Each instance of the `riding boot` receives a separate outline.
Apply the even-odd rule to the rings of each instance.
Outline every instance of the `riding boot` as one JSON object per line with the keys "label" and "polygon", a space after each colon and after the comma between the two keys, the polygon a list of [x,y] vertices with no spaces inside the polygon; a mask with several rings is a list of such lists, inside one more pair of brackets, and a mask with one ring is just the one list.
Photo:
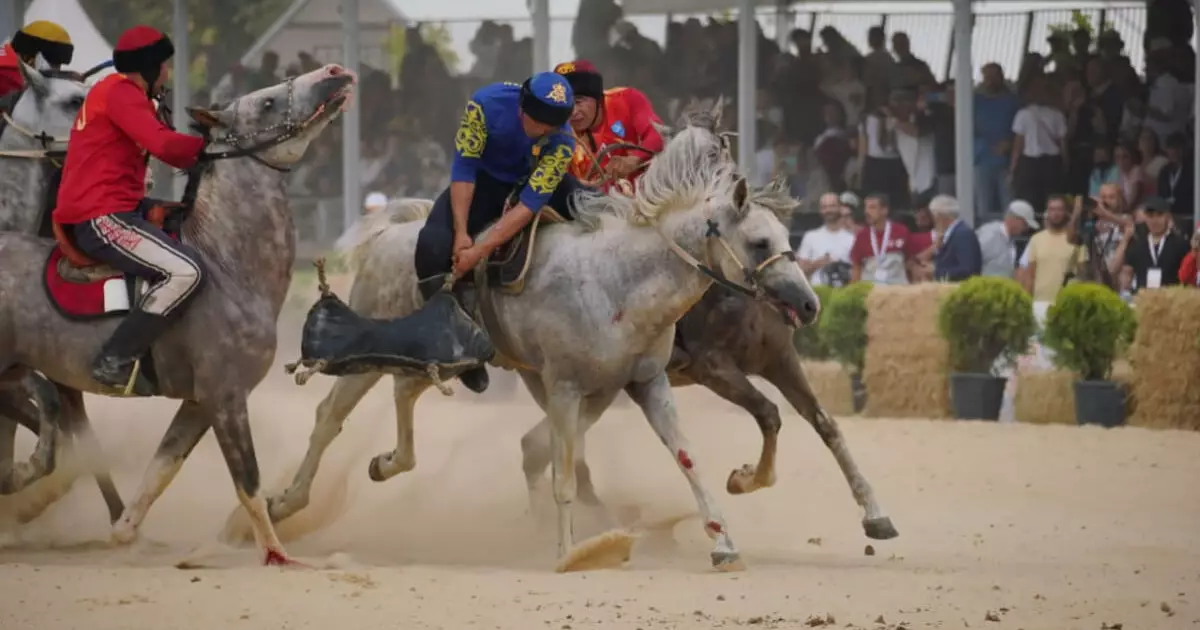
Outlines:
{"label": "riding boot", "polygon": [[[458,377],[465,387],[475,393],[483,393],[488,388],[490,381],[485,365],[462,372]],[[475,317],[476,301],[477,296],[474,283],[460,281],[455,284],[452,291],[459,304],[470,317]]]}
{"label": "riding boot", "polygon": [[135,365],[140,367],[139,362],[146,354],[156,339],[165,331],[170,321],[164,316],[152,314],[139,310],[133,310],[125,318],[106,342],[92,364],[92,378],[102,385],[124,391],[133,379],[131,394],[139,396],[152,396],[157,394],[156,389],[140,369],[134,374]]}

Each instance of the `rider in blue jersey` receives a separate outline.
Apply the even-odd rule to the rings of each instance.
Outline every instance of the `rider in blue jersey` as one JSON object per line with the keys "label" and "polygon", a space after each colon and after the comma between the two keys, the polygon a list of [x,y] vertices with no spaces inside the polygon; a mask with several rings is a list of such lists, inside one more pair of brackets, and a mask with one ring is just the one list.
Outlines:
{"label": "rider in blue jersey", "polygon": [[[561,75],[547,72],[535,74],[522,84],[496,83],[477,90],[468,102],[456,135],[450,187],[439,195],[417,240],[415,265],[423,296],[427,299],[441,287],[448,272],[459,278],[454,290],[469,312],[470,272],[496,249],[517,235],[543,207],[548,206],[569,219],[568,199],[579,183],[567,173],[575,150],[575,139],[568,122],[575,103],[571,87]],[[489,386],[486,370],[481,367],[461,374],[460,379],[471,391],[482,392]],[[521,186],[516,206],[505,213],[507,199]],[[495,226],[477,243],[475,237],[495,221]]]}

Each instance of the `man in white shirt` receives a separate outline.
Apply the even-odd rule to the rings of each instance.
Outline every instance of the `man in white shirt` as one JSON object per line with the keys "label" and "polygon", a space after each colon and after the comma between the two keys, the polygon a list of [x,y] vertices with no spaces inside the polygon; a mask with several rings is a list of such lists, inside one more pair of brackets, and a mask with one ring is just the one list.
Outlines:
{"label": "man in white shirt", "polygon": [[820,197],[820,212],[825,225],[805,233],[797,253],[798,262],[813,284],[830,284],[830,279],[825,276],[824,268],[828,265],[839,262],[850,265],[850,252],[854,242],[854,234],[842,229],[842,205],[836,193],[826,193]]}
{"label": "man in white shirt", "polygon": [[1013,277],[1018,259],[1014,239],[1039,228],[1032,206],[1023,200],[1015,200],[1009,204],[1004,220],[990,222],[977,229],[977,235],[980,243],[983,259],[981,275],[988,276]]}

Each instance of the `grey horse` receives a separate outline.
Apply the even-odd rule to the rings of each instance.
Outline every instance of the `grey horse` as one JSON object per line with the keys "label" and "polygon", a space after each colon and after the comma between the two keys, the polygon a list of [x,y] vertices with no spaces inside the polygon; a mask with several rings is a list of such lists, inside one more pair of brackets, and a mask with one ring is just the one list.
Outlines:
{"label": "grey horse", "polygon": [[[587,545],[574,550],[571,507],[576,495],[575,462],[582,450],[580,422],[597,418],[624,389],[641,408],[689,482],[704,517],[704,531],[715,540],[711,561],[719,569],[738,568],[741,560],[718,508],[699,478],[678,420],[665,368],[670,357],[675,322],[707,291],[714,278],[697,271],[700,258],[712,259],[727,277],[742,277],[744,260],[756,271],[750,281],[779,300],[798,321],[814,321],[820,304],[800,268],[791,260],[786,229],[734,173],[716,128],[716,116],[697,116],[671,140],[642,177],[635,195],[583,195],[575,201],[575,222],[545,228],[535,247],[533,265],[519,295],[482,290],[480,307],[493,309],[496,325],[488,328],[535,398],[551,419],[553,441],[553,493],[557,509],[559,571],[575,568]],[[358,313],[375,318],[404,316],[420,307],[413,262],[417,234],[430,205],[424,201],[406,201],[395,208],[366,217],[345,240],[357,272],[349,303]],[[350,410],[381,377],[380,373],[340,378],[319,407],[309,450],[290,488],[269,501],[271,518],[283,519],[304,507],[322,454],[339,432]],[[396,449],[371,460],[370,477],[378,482],[415,467],[412,424],[415,401],[432,384],[427,377],[400,375],[393,377],[398,432]]]}
{"label": "grey horse", "polygon": [[[77,78],[63,73],[42,73],[21,62],[19,66],[25,87],[9,95],[0,106],[5,112],[0,127],[0,230],[36,234],[51,177],[61,163],[61,153],[66,147],[71,128],[87,93],[87,86]],[[99,446],[87,422],[64,425],[58,391],[41,376],[30,370],[17,368],[0,375],[0,494],[17,492],[54,471],[53,458],[61,436],[68,438],[62,446],[78,442],[87,450],[98,454]],[[18,424],[24,426],[39,435],[39,443],[28,463],[13,464],[14,440]],[[95,476],[113,521],[121,514],[123,504],[108,474],[99,470]],[[69,488],[69,484],[41,497],[42,502],[19,515],[20,522],[33,518]]]}
{"label": "grey horse", "polygon": [[[256,540],[268,564],[290,563],[267,515],[249,423],[247,398],[272,365],[277,339],[276,324],[290,282],[295,253],[294,225],[284,188],[283,171],[302,157],[310,142],[336,117],[352,90],[357,78],[340,66],[330,65],[242,97],[220,109],[190,109],[192,118],[215,134],[207,158],[191,175],[198,185],[194,205],[182,226],[182,239],[199,252],[204,262],[207,285],[177,323],[152,350],[161,395],[183,401],[146,472],[137,496],[113,527],[114,542],[132,542],[152,503],[160,496],[203,435],[212,427],[232,476],[238,498],[254,526]],[[0,370],[15,366],[39,370],[71,395],[64,398],[63,415],[72,418],[83,416],[82,391],[109,394],[90,378],[90,359],[116,326],[116,321],[75,322],[59,317],[43,293],[40,274],[52,244],[27,234],[0,233]]]}

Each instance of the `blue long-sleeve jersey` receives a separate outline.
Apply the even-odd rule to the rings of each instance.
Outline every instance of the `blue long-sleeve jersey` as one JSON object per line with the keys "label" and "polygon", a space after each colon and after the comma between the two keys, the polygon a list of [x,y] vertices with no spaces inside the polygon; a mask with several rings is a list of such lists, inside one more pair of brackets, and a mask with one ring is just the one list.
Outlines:
{"label": "blue long-sleeve jersey", "polygon": [[575,138],[568,124],[541,138],[530,138],[523,131],[520,116],[521,85],[513,83],[495,83],[483,87],[474,93],[468,102],[455,137],[455,153],[451,171],[451,182],[474,182],[476,174],[480,169],[502,182],[513,183],[528,175],[529,179],[519,197],[519,201],[536,213],[546,204],[567,173],[575,150]]}

